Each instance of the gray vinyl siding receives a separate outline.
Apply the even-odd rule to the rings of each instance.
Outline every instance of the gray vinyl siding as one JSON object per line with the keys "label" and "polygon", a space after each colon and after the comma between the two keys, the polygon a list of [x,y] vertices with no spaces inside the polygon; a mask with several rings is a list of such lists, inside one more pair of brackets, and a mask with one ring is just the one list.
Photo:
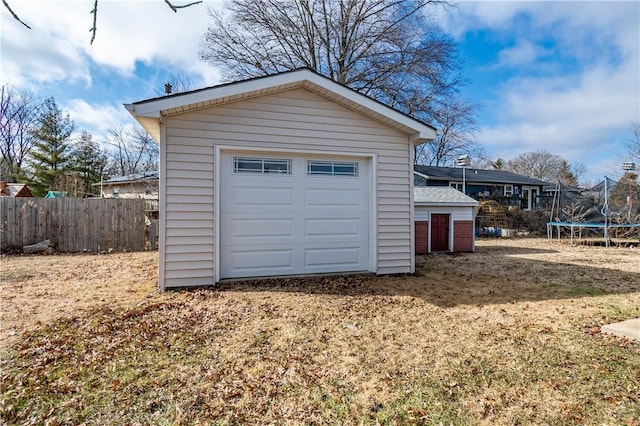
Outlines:
{"label": "gray vinyl siding", "polygon": [[411,217],[412,189],[409,180],[413,178],[410,161],[409,137],[399,132],[305,89],[295,89],[284,92],[166,117],[164,121],[166,159],[163,163],[166,182],[165,252],[164,287],[174,287],[212,284],[214,279],[215,244],[214,189],[214,158],[215,146],[235,146],[246,148],[337,152],[347,154],[351,152],[377,155],[377,240],[377,274],[411,273]]}

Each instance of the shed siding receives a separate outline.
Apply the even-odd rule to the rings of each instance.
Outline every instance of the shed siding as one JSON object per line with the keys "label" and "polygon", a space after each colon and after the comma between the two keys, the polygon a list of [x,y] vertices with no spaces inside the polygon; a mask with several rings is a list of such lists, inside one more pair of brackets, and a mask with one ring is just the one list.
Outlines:
{"label": "shed siding", "polygon": [[473,252],[474,248],[473,242],[474,234],[474,225],[473,221],[454,221],[454,233],[453,252]]}
{"label": "shed siding", "polygon": [[472,221],[473,217],[474,207],[462,206],[457,207],[455,206],[448,207],[442,206],[415,206],[415,220],[429,220],[429,214],[451,214],[452,221]]}
{"label": "shed siding", "polygon": [[[165,117],[166,147],[165,177],[166,181],[165,254],[165,287],[212,284],[214,279],[214,149],[216,145],[247,148],[314,151],[375,154],[377,158],[376,178],[378,210],[377,226],[378,234],[377,273],[382,274],[411,272],[411,210],[412,196],[410,182],[412,175],[408,136],[396,131],[305,89],[297,89],[191,112]],[[192,251],[198,256],[184,256]]]}

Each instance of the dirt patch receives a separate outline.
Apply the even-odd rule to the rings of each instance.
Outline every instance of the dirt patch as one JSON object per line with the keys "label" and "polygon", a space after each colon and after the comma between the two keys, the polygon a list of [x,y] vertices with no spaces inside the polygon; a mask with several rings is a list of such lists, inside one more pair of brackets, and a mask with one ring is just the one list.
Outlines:
{"label": "dirt patch", "polygon": [[133,306],[156,292],[157,284],[157,252],[139,252],[102,255],[69,255],[1,256],[0,261],[0,342],[4,342],[39,324],[48,323],[62,317],[77,315],[97,306]]}

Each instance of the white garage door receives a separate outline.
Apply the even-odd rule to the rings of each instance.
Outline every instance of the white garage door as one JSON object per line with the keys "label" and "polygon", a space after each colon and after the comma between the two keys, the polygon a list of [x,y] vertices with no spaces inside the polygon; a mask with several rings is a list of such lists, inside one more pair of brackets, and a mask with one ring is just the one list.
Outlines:
{"label": "white garage door", "polygon": [[337,272],[369,270],[369,228],[370,167],[369,160],[353,158],[225,153],[221,158],[221,191],[220,222],[221,228],[220,277],[228,278]]}

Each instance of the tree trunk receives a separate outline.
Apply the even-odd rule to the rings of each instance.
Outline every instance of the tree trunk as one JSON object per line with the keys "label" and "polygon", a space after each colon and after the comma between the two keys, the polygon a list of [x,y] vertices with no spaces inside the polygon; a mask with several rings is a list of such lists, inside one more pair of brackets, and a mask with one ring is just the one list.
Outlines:
{"label": "tree trunk", "polygon": [[50,240],[46,240],[42,241],[35,244],[23,246],[23,254],[34,254],[46,252],[50,254],[54,251],[50,248]]}

